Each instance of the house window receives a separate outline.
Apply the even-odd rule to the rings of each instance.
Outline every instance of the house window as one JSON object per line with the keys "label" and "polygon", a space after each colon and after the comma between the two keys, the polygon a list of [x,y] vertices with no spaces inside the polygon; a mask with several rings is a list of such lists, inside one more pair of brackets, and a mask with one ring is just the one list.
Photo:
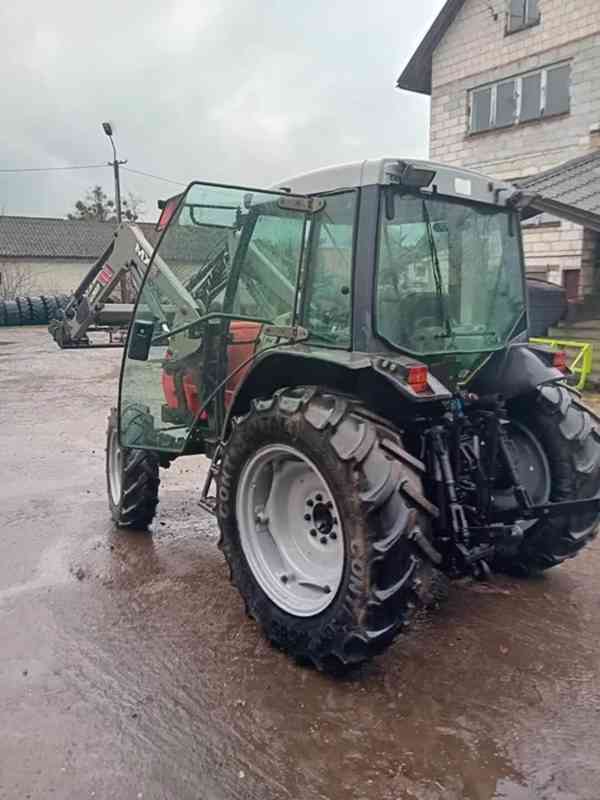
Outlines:
{"label": "house window", "polygon": [[546,71],[546,87],[544,109],[545,115],[559,114],[569,111],[570,105],[570,65],[563,65]]}
{"label": "house window", "polygon": [[493,129],[506,127],[569,112],[570,108],[570,64],[560,64],[472,90],[469,94],[469,133],[475,133]]}
{"label": "house window", "polygon": [[492,87],[474,91],[472,94],[472,119],[471,123],[473,131],[479,131],[488,129],[490,124],[492,105]]}
{"label": "house window", "polygon": [[507,16],[507,23],[506,34],[511,33],[531,26],[537,24],[541,19],[538,6],[538,0],[509,0],[509,6]]}
{"label": "house window", "polygon": [[496,119],[495,121],[496,127],[502,127],[507,125],[511,125],[515,121],[517,108],[517,97],[516,82],[513,80],[498,84],[496,95]]}

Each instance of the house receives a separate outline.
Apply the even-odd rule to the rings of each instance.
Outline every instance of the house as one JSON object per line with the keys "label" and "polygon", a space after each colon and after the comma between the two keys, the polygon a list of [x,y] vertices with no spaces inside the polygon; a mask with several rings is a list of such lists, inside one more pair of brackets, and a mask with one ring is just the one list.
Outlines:
{"label": "house", "polygon": [[[49,218],[13,216],[0,216],[0,298],[14,295],[59,294],[68,294],[76,288],[88,270],[109,245],[115,230],[115,223]],[[155,243],[154,225],[147,223],[138,223],[149,241]]]}
{"label": "house", "polygon": [[571,300],[579,300],[600,290],[600,230],[589,215],[590,197],[598,197],[600,186],[600,78],[600,2],[596,0],[447,0],[398,80],[399,88],[431,96],[430,159],[473,168],[495,177],[512,180],[535,192],[546,191],[560,201],[563,188],[568,187],[569,204],[575,203],[582,215],[571,215],[570,221],[545,213],[524,227],[524,243],[528,273],[564,285]]}

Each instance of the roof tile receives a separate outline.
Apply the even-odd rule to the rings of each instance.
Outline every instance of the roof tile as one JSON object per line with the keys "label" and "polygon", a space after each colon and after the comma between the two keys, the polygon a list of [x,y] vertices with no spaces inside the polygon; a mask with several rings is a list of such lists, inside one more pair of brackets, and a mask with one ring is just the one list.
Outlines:
{"label": "roof tile", "polygon": [[[38,258],[95,260],[101,255],[110,242],[116,227],[115,222],[104,222],[33,217],[0,216],[0,258]],[[153,223],[137,223],[151,243],[157,242]]]}

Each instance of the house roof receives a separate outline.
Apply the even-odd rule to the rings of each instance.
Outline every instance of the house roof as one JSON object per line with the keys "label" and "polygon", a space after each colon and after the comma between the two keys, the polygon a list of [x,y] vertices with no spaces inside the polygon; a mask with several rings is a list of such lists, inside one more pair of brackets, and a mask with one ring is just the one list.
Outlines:
{"label": "house roof", "polygon": [[600,149],[563,163],[554,168],[518,181],[517,185],[526,191],[527,195],[535,195],[531,203],[535,208],[564,218],[581,225],[600,231]]}
{"label": "house roof", "polygon": [[430,95],[432,86],[432,57],[434,51],[464,4],[465,0],[446,0],[446,2],[397,81],[397,86],[403,89],[424,94]]}
{"label": "house roof", "polygon": [[[109,244],[115,230],[115,223],[52,218],[5,216],[0,216],[0,258],[37,258],[94,260],[100,256]],[[156,240],[154,225],[149,223],[137,223],[148,240],[154,244]]]}

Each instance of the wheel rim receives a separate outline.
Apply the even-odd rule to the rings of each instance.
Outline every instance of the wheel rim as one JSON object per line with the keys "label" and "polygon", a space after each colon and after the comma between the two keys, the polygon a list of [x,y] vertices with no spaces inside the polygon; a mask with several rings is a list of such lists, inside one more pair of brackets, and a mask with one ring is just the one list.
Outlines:
{"label": "wheel rim", "polygon": [[334,600],[342,580],[345,557],[344,537],[339,512],[331,491],[321,473],[312,461],[295,448],[280,443],[261,448],[245,465],[241,474],[236,497],[236,509],[241,545],[248,564],[259,586],[278,607],[289,614],[300,617],[314,616],[325,610]]}
{"label": "wheel rim", "polygon": [[109,438],[108,455],[108,468],[109,488],[113,504],[116,506],[120,503],[122,491],[122,476],[123,452],[118,440],[118,431],[112,430]]}

